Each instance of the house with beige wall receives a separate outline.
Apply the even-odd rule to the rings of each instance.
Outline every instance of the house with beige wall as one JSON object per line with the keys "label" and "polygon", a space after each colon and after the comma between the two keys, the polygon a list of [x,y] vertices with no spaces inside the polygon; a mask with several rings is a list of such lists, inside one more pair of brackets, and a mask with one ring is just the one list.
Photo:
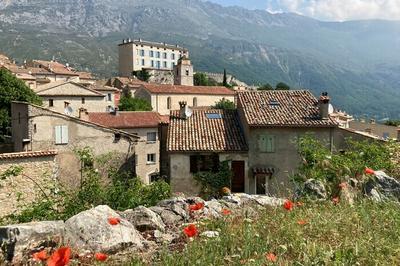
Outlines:
{"label": "house with beige wall", "polygon": [[235,102],[235,92],[225,87],[219,86],[194,86],[172,85],[150,84],[144,84],[135,92],[135,97],[144,99],[150,102],[154,111],[159,113],[162,115],[169,115],[171,111],[180,109],[179,101],[187,102],[188,106],[193,107],[209,107],[214,105],[221,100],[224,99]]}
{"label": "house with beige wall", "polygon": [[125,112],[118,111],[110,113],[87,113],[82,119],[111,128],[119,129],[129,133],[136,134],[139,138],[135,147],[135,172],[137,176],[141,178],[144,183],[148,184],[156,180],[160,177],[160,139],[159,124],[163,121],[168,119],[155,112]]}
{"label": "house with beige wall", "polygon": [[44,107],[57,112],[64,113],[79,117],[79,109],[84,109],[90,112],[106,112],[115,107],[115,103],[111,89],[110,90],[110,95],[101,93],[101,92],[71,81],[57,81],[38,87],[35,92],[42,98]]}
{"label": "house with beige wall", "polygon": [[129,170],[135,170],[131,166],[134,159],[135,149],[135,145],[138,139],[136,135],[119,130],[110,128],[61,113],[39,106],[22,102],[13,102],[11,107],[12,117],[12,137],[15,152],[30,151],[41,151],[54,150],[58,152],[57,159],[59,167],[59,175],[61,180],[73,184],[79,176],[80,164],[73,150],[88,147],[92,150],[94,155],[98,156],[111,153],[117,157],[120,167]]}
{"label": "house with beige wall", "polygon": [[243,132],[240,125],[239,115],[236,110],[198,109],[194,109],[188,112],[186,104],[182,102],[182,109],[171,112],[166,145],[166,151],[168,154],[168,161],[165,167],[167,166],[172,192],[181,192],[191,195],[198,195],[200,187],[193,178],[196,173],[203,171],[218,171],[220,162],[228,161],[233,173],[231,184],[231,190],[234,192],[248,192],[249,189],[246,184],[248,177],[248,146]]}

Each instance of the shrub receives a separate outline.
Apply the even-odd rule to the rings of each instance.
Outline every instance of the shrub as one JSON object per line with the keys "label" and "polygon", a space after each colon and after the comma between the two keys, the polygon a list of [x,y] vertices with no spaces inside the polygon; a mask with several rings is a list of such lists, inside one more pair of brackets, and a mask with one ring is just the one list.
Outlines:
{"label": "shrub", "polygon": [[230,187],[231,180],[232,176],[232,172],[229,166],[229,161],[225,161],[220,163],[218,170],[214,172],[210,171],[199,172],[194,175],[194,178],[201,187],[201,192],[202,196],[207,197],[217,196],[221,192],[223,187]]}
{"label": "shrub", "polygon": [[235,103],[229,100],[225,99],[222,99],[216,103],[213,107],[213,108],[218,109],[227,110],[231,110],[236,109]]}

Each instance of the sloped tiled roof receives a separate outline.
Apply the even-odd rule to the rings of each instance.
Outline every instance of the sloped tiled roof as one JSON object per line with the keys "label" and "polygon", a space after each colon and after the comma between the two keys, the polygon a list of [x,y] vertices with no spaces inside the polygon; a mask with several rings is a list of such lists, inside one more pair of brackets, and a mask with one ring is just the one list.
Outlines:
{"label": "sloped tiled roof", "polygon": [[36,151],[22,152],[10,153],[6,153],[0,154],[0,160],[12,159],[19,158],[23,158],[42,157],[53,156],[57,155],[57,151],[55,150],[49,150],[47,151]]}
{"label": "sloped tiled roof", "polygon": [[262,127],[275,126],[315,127],[332,127],[337,126],[335,122],[329,118],[324,120],[320,118],[319,112],[318,101],[311,92],[305,90],[279,91],[274,91],[238,92],[238,101],[239,105],[243,110],[245,118],[249,126],[258,126]]}
{"label": "sloped tiled roof", "polygon": [[[239,118],[236,110],[194,109],[192,115],[187,119],[183,119],[179,118],[179,111],[172,111],[168,130],[167,143],[167,150],[171,152],[199,152],[203,151],[214,152],[234,152],[247,151],[248,149],[244,135],[241,128]],[[208,118],[206,114],[220,114],[222,118]]]}
{"label": "sloped tiled roof", "polygon": [[[55,81],[57,82],[53,82],[43,85],[37,87],[36,92],[39,96],[76,96],[78,97],[83,96],[104,97],[104,95],[90,87],[90,88],[78,83],[70,81]],[[66,85],[67,84],[71,84],[83,91],[85,91],[85,93],[76,94],[76,92],[71,92],[68,88],[62,91],[64,92],[60,93],[60,92],[55,93],[51,93],[52,89]]]}
{"label": "sloped tiled roof", "polygon": [[159,123],[164,122],[165,118],[160,115],[156,112],[120,112],[116,115],[109,113],[92,112],[94,113],[88,113],[89,121],[95,123],[100,124],[107,127],[119,129],[138,128],[143,128],[158,127]]}
{"label": "sloped tiled roof", "polygon": [[74,72],[72,69],[58,62],[54,61],[35,60],[32,60],[37,64],[38,64],[42,66],[53,73],[57,74],[66,75],[79,76],[79,73]]}
{"label": "sloped tiled roof", "polygon": [[143,87],[151,93],[158,94],[189,94],[212,95],[231,95],[231,96],[235,95],[235,91],[234,91],[222,86],[193,86],[173,85],[151,84],[146,84],[141,86]]}

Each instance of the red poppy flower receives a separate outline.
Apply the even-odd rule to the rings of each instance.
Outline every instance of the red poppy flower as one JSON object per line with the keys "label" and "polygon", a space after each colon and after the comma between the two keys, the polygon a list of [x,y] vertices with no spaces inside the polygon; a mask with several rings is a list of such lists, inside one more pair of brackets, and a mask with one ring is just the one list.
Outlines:
{"label": "red poppy flower", "polygon": [[270,253],[266,254],[266,259],[271,262],[276,262],[277,260],[277,256],[273,253]]}
{"label": "red poppy flower", "polygon": [[231,211],[228,209],[222,209],[222,214],[226,216],[231,214]]}
{"label": "red poppy flower", "polygon": [[347,187],[347,183],[345,182],[343,182],[338,185],[340,189],[343,189]]}
{"label": "red poppy flower", "polygon": [[296,222],[300,225],[304,225],[308,223],[306,220],[300,220]]}
{"label": "red poppy flower", "polygon": [[367,174],[368,176],[368,174],[372,175],[376,172],[375,171],[369,168],[366,168],[365,170],[365,174]]}
{"label": "red poppy flower", "polygon": [[184,228],[183,230],[184,234],[188,237],[193,237],[197,235],[198,233],[198,231],[195,225],[194,224],[190,224],[190,225]]}
{"label": "red poppy flower", "polygon": [[204,208],[204,203],[199,203],[191,205],[189,207],[190,212],[191,211],[196,211],[200,210]]}
{"label": "red poppy flower", "polygon": [[34,253],[32,256],[35,261],[43,261],[47,260],[48,256],[46,250],[42,250],[42,251]]}
{"label": "red poppy flower", "polygon": [[68,247],[61,247],[53,253],[47,262],[47,266],[64,266],[69,264],[71,253],[71,249]]}
{"label": "red poppy flower", "polygon": [[297,201],[296,206],[300,207],[304,205],[303,202],[298,202]]}
{"label": "red poppy flower", "polygon": [[339,203],[339,197],[336,197],[332,198],[332,201],[335,205]]}
{"label": "red poppy flower", "polygon": [[95,258],[97,261],[101,261],[103,262],[107,260],[108,256],[107,254],[101,253],[97,253],[95,254]]}
{"label": "red poppy flower", "polygon": [[290,211],[293,209],[294,205],[292,201],[288,200],[287,199],[284,203],[283,207],[287,210]]}
{"label": "red poppy flower", "polygon": [[111,225],[117,225],[121,222],[120,218],[113,217],[109,217],[111,218],[108,218],[108,223]]}

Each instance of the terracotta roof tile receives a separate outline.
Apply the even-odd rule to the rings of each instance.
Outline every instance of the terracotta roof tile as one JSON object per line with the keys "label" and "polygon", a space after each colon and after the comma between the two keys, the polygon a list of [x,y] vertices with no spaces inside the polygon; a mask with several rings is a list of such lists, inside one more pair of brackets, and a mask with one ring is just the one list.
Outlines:
{"label": "terracotta roof tile", "polygon": [[146,84],[142,86],[151,93],[158,94],[194,94],[217,95],[236,95],[235,91],[234,91],[222,86],[194,86],[172,85],[150,84]]}
{"label": "terracotta roof tile", "polygon": [[143,128],[158,127],[159,123],[164,122],[165,118],[164,118],[156,112],[119,112],[115,115],[110,113],[98,113],[92,112],[94,113],[88,113],[90,123],[91,122],[96,123],[107,127],[119,129],[136,128]]}
{"label": "terracotta roof tile", "polygon": [[[197,151],[195,152],[203,151],[218,152],[247,151],[248,149],[244,135],[241,129],[240,122],[237,111],[235,110],[196,109],[192,111],[192,116],[187,119],[183,119],[179,118],[179,111],[172,111],[168,131],[167,150],[172,152]],[[211,114],[214,118],[209,118],[206,114]],[[220,118],[215,118],[220,115]]]}
{"label": "terracotta roof tile", "polygon": [[50,150],[46,151],[32,151],[26,152],[8,153],[0,154],[0,160],[12,159],[17,158],[23,158],[42,157],[53,156],[57,154],[57,151],[55,150]]}
{"label": "terracotta roof tile", "polygon": [[329,119],[324,120],[320,118],[319,112],[318,101],[312,94],[311,92],[303,90],[297,90],[295,91],[273,91],[243,92],[238,92],[238,104],[243,110],[246,121],[251,126],[285,126],[308,127],[333,127],[337,125],[333,120]]}

